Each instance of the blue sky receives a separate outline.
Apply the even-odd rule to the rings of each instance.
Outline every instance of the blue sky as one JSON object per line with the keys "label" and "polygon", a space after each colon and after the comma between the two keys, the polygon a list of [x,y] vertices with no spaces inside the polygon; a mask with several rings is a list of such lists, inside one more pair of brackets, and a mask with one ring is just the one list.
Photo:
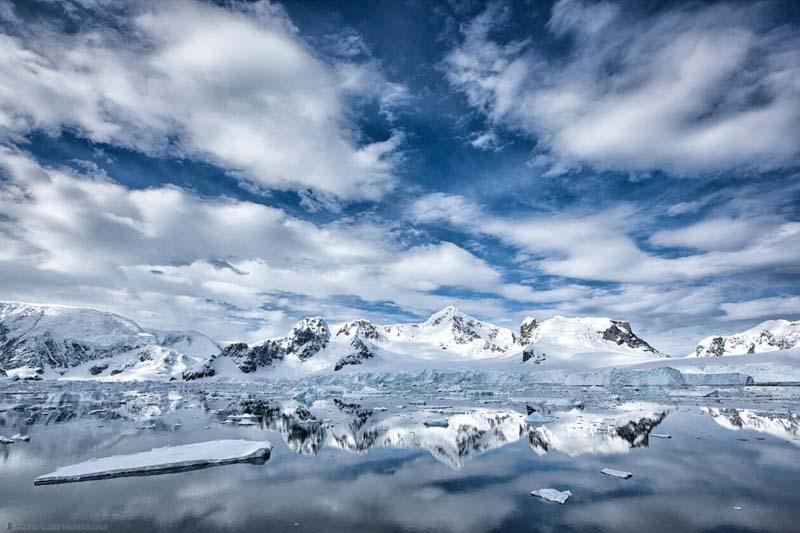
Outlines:
{"label": "blue sky", "polygon": [[51,1],[0,2],[0,298],[101,307],[159,328],[195,328],[223,340],[254,340],[283,333],[298,317],[319,313],[333,322],[363,316],[382,322],[418,319],[450,303],[484,319],[514,328],[524,316],[599,315],[628,320],[651,343],[673,354],[689,353],[700,336],[737,331],[768,318],[800,318],[800,10],[795,2],[422,2],[113,2]]}

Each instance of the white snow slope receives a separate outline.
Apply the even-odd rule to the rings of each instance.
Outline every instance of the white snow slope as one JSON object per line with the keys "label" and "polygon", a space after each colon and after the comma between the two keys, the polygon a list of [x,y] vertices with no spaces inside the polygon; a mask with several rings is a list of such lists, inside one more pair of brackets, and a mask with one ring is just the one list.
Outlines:
{"label": "white snow slope", "polygon": [[[449,306],[420,323],[385,325],[377,325],[363,319],[329,326],[329,337],[321,337],[315,345],[321,347],[313,356],[302,359],[284,348],[293,343],[292,336],[269,340],[246,347],[242,345],[229,354],[218,357],[209,363],[217,379],[240,379],[245,375],[255,378],[294,377],[326,372],[409,372],[436,369],[463,370],[490,370],[524,373],[555,369],[586,370],[641,363],[654,360],[664,361],[666,356],[633,334],[628,323],[604,318],[567,318],[558,316],[540,323],[529,317],[523,323],[522,334],[481,321]],[[301,322],[292,330],[312,332]]]}
{"label": "white snow slope", "polygon": [[220,351],[220,346],[206,335],[192,331],[169,331],[147,330],[131,320],[116,314],[91,309],[62,306],[0,302],[0,364],[11,377],[36,375],[36,370],[41,370],[43,377],[55,377],[60,375],[125,380],[178,378],[187,367]]}
{"label": "white snow slope", "polygon": [[712,357],[770,352],[795,348],[800,348],[800,321],[770,320],[762,323],[752,328],[740,333],[727,336],[712,336],[702,339],[698,344],[694,352],[689,356],[700,357]]}
{"label": "white snow slope", "polygon": [[[669,359],[633,333],[629,323],[605,318],[570,318],[559,316],[540,322],[530,316],[523,321],[518,332],[473,318],[450,305],[421,323],[378,325],[363,319],[329,326],[321,317],[307,318],[297,324],[287,336],[250,345],[234,343],[223,349],[211,339],[197,332],[167,332],[145,329],[127,318],[101,311],[60,306],[0,303],[0,368],[4,368],[9,377],[120,380],[214,379],[219,380],[242,380],[369,373],[380,374],[446,371],[469,373],[485,371],[534,376],[557,383],[586,372],[603,377],[614,368],[641,369],[671,367],[686,373],[745,373],[760,381],[800,381],[800,358],[787,349],[757,356],[715,357]],[[794,343],[797,322],[771,321],[745,332],[759,346],[772,349]]]}

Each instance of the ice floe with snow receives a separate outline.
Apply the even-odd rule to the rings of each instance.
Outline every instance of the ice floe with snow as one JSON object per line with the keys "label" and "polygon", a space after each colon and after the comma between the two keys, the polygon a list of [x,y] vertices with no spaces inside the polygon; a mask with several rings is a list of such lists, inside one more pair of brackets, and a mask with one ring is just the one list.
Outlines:
{"label": "ice floe with snow", "polygon": [[551,488],[544,488],[531,491],[531,495],[541,498],[547,501],[562,504],[564,504],[572,494],[570,490],[562,491]]}
{"label": "ice floe with snow", "polygon": [[157,448],[144,452],[100,458],[94,458],[84,462],[58,468],[53,472],[37,477],[34,481],[35,485],[53,484],[131,476],[152,475],[245,462],[259,463],[269,459],[273,445],[266,441],[228,440],[217,440],[184,445]]}

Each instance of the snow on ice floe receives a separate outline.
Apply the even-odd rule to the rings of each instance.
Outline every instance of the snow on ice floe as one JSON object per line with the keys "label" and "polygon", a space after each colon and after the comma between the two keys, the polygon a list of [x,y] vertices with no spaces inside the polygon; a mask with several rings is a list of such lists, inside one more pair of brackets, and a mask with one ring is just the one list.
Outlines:
{"label": "snow on ice floe", "polygon": [[615,477],[623,479],[627,479],[632,478],[633,474],[629,472],[609,468],[605,468],[600,471],[605,475]]}
{"label": "snow on ice floe", "polygon": [[531,491],[531,495],[541,498],[547,501],[562,504],[564,504],[572,494],[570,490],[562,491],[551,488],[544,488]]}
{"label": "snow on ice floe", "polygon": [[24,435],[17,433],[10,437],[0,436],[0,444],[12,444],[18,442],[30,442],[30,435]]}
{"label": "snow on ice floe", "polygon": [[266,441],[226,440],[217,440],[184,445],[157,448],[144,452],[93,459],[80,463],[59,468],[54,472],[37,477],[34,481],[35,485],[53,484],[139,475],[150,475],[245,462],[260,462],[269,459],[273,445]]}

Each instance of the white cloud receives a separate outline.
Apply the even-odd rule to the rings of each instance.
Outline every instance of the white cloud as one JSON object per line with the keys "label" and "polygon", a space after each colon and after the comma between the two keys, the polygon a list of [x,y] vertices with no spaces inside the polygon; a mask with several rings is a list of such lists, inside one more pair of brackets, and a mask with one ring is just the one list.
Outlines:
{"label": "white cloud", "polygon": [[[227,340],[272,330],[276,334],[300,313],[329,310],[350,317],[357,312],[334,302],[349,298],[367,302],[391,303],[407,313],[424,315],[452,303],[483,317],[506,316],[507,301],[551,301],[559,292],[537,293],[526,286],[506,283],[501,270],[450,242],[431,243],[408,248],[398,228],[344,219],[323,226],[300,220],[277,208],[228,198],[204,199],[172,185],[132,191],[101,174],[89,174],[41,166],[26,153],[13,148],[0,148],[0,214],[0,291],[6,299],[97,306],[113,310],[158,327],[194,327]],[[478,292],[481,296],[459,297],[439,293],[443,289]]]}
{"label": "white cloud", "polygon": [[602,169],[641,171],[660,169],[681,173],[739,168],[772,169],[797,164],[800,151],[800,64],[798,28],[776,25],[768,10],[769,4],[749,5],[722,4],[680,7],[646,16],[637,16],[635,9],[620,9],[619,4],[561,0],[554,5],[548,27],[554,36],[569,40],[572,49],[564,59],[546,59],[531,40],[502,43],[492,38],[491,30],[504,20],[504,9],[495,3],[465,27],[463,43],[448,54],[444,63],[450,83],[465,94],[470,104],[484,112],[493,123],[502,124],[535,137],[545,152],[538,158],[554,175],[586,163]]}
{"label": "white cloud", "polygon": [[393,186],[401,132],[378,142],[364,141],[354,129],[349,108],[352,95],[375,97],[388,112],[402,104],[406,88],[384,81],[375,63],[360,64],[349,62],[327,65],[302,41],[281,8],[266,2],[223,8],[200,2],[177,1],[128,4],[124,13],[109,9],[105,16],[117,15],[117,31],[109,25],[99,29],[86,22],[76,34],[42,24],[14,28],[9,34],[0,34],[0,129],[8,134],[25,134],[38,128],[56,134],[64,127],[94,141],[120,145],[147,153],[204,158],[252,182],[279,189],[311,189],[322,196],[347,199],[376,199]]}
{"label": "white cloud", "polygon": [[777,221],[766,218],[735,218],[721,217],[703,220],[695,224],[675,229],[657,231],[652,236],[650,240],[654,245],[666,247],[687,247],[702,250],[734,250],[742,248],[772,229]]}
{"label": "white cloud", "polygon": [[800,317],[800,297],[796,296],[777,296],[738,302],[726,302],[719,305],[726,312],[726,318],[733,320],[747,320],[784,318],[791,319]]}
{"label": "white cloud", "polygon": [[443,221],[473,233],[497,238],[520,251],[523,262],[529,262],[544,273],[559,277],[627,283],[662,283],[670,281],[697,280],[711,277],[772,270],[795,266],[800,260],[800,223],[773,217],[750,217],[739,220],[720,219],[678,229],[656,233],[651,239],[661,245],[696,247],[708,251],[676,257],[665,257],[643,250],[632,235],[640,231],[641,215],[628,204],[588,214],[565,213],[516,217],[498,217],[484,212],[481,207],[460,196],[451,196],[435,193],[416,200],[409,211],[416,222],[429,223]]}

